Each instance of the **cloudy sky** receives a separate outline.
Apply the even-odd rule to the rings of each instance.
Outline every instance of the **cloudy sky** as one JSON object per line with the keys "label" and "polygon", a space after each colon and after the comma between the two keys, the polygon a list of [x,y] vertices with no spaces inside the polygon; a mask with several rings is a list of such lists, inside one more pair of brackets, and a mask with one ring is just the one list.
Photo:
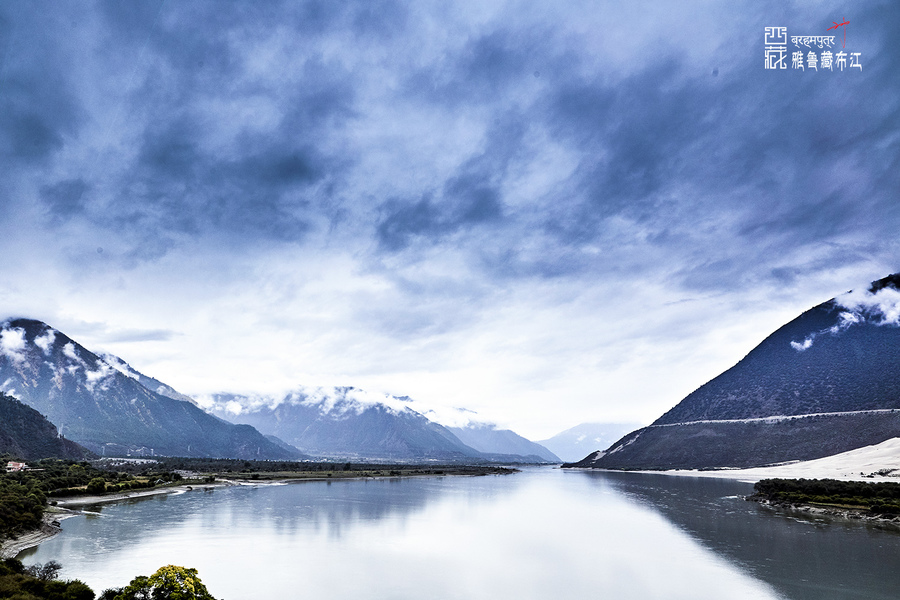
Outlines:
{"label": "cloudy sky", "polygon": [[[393,2],[0,2],[0,314],[42,319],[94,350],[106,350],[186,393],[282,391],[295,385],[350,385],[468,409],[538,440],[583,421],[650,421],[742,357],[774,329],[816,303],[900,269],[900,5],[893,2]],[[764,27],[784,26],[790,35],[824,35],[833,22],[845,22],[833,51],[859,52],[862,70],[764,70]]]}

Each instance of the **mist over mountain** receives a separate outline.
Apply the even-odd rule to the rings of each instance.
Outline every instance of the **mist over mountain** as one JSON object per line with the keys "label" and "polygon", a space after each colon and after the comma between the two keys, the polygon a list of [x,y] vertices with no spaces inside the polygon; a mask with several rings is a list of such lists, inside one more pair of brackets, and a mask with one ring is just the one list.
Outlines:
{"label": "mist over mountain", "polygon": [[627,433],[640,427],[640,423],[582,423],[559,433],[550,438],[536,442],[552,451],[564,461],[577,461],[594,451],[606,448]]}
{"label": "mist over mountain", "polygon": [[17,458],[28,460],[52,457],[52,458],[83,459],[93,455],[89,450],[59,435],[56,427],[37,411],[27,406],[13,397],[0,393],[0,454],[9,454]]}
{"label": "mist over mountain", "polygon": [[[60,433],[99,454],[145,454],[276,459],[289,459],[301,456],[268,440],[252,427],[234,425],[206,413],[191,402],[162,395],[142,385],[139,375],[119,359],[106,359],[91,352],[61,332],[39,321],[27,319],[14,319],[0,323],[0,389],[43,414],[60,429]],[[158,389],[160,381],[143,378]]]}
{"label": "mist over mountain", "polygon": [[532,456],[540,461],[555,462],[561,462],[560,457],[539,443],[533,442],[508,429],[499,429],[493,424],[471,422],[463,427],[448,427],[463,443],[483,453],[492,454],[518,455],[525,457]]}
{"label": "mist over mountain", "polygon": [[292,392],[280,398],[226,394],[215,394],[204,400],[214,402],[208,409],[214,414],[235,423],[250,425],[269,435],[273,435],[305,452],[321,456],[391,460],[429,459],[454,460],[479,457],[479,453],[464,444],[448,430],[400,403],[368,402],[355,388],[345,387],[332,390],[304,389]]}
{"label": "mist over mountain", "polygon": [[463,441],[457,433],[470,436],[469,425],[455,429],[436,423],[413,408],[415,404],[410,398],[368,392],[351,387],[323,388],[300,387],[282,396],[253,396],[230,394],[216,394],[198,399],[212,413],[232,422],[252,425],[267,435],[273,435],[307,453],[328,457],[406,461],[415,460],[468,461],[555,462],[556,458],[545,449],[515,434],[484,425],[482,434],[472,433],[470,439],[485,449],[478,448]]}
{"label": "mist over mountain", "polygon": [[873,282],[866,290],[848,292],[810,309],[769,336],[736,365],[696,390],[649,426],[630,433],[604,451],[595,453],[576,464],[604,468],[686,468],[758,466],[777,462],[818,458],[881,442],[900,435],[900,301],[900,273]]}

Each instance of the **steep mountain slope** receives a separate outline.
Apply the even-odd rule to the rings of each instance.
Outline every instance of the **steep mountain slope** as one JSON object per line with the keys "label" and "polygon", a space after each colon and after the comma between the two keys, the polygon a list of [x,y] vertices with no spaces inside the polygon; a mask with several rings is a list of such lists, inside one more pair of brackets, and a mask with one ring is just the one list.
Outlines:
{"label": "steep mountain slope", "polygon": [[92,456],[90,451],[69,440],[59,436],[57,428],[38,412],[10,396],[0,393],[0,454],[9,454],[17,458],[32,460],[44,458],[57,458],[82,459]]}
{"label": "steep mountain slope", "polygon": [[559,433],[548,439],[537,442],[551,451],[565,461],[576,461],[597,450],[606,448],[627,433],[640,427],[639,423],[583,423]]}
{"label": "steep mountain slope", "polygon": [[483,453],[492,454],[516,455],[526,457],[532,456],[536,462],[561,462],[560,458],[541,444],[533,442],[509,430],[498,429],[495,425],[482,423],[471,423],[464,427],[447,427],[451,432],[465,444]]}
{"label": "steep mountain slope", "polygon": [[893,275],[873,283],[867,290],[844,294],[807,311],[769,336],[735,366],[698,389],[648,427],[631,433],[604,451],[587,457],[577,465],[607,468],[696,468],[725,466],[744,467],[784,461],[813,459],[880,442],[900,434],[900,377],[900,275]]}
{"label": "steep mountain slope", "polygon": [[191,456],[286,459],[296,458],[297,454],[280,447],[249,426],[236,426],[206,413],[192,404],[155,393],[60,332],[39,321],[26,319],[2,322],[0,329],[0,389],[39,411],[60,428],[61,433],[100,454],[136,453]]}
{"label": "steep mountain slope", "polygon": [[184,401],[196,405],[194,399],[177,391],[173,388],[154,378],[143,374],[135,369],[122,359],[114,355],[107,353],[102,353],[97,356],[108,364],[127,376],[135,380],[147,389],[160,395],[174,399]]}

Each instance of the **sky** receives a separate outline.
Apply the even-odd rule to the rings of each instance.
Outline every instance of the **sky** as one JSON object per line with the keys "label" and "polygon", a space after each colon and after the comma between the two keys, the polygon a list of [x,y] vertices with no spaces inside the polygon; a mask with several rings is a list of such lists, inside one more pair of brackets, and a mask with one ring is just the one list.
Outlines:
{"label": "sky", "polygon": [[[117,2],[0,2],[0,315],[41,319],[93,350],[110,352],[184,393],[275,393],[298,386],[345,385],[468,410],[535,440],[586,421],[652,421],[702,384],[730,367],[779,326],[819,303],[900,269],[900,42],[900,4],[893,2],[497,2],[223,2],[130,0]],[[787,35],[837,35],[832,52],[858,53],[860,68],[794,70],[788,45],[787,69],[765,69],[765,27],[787,27]]]}

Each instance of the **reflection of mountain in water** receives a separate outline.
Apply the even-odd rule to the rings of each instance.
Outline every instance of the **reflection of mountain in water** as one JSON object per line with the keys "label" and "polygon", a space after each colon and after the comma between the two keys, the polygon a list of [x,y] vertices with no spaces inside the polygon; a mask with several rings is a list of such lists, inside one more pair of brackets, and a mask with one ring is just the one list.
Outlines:
{"label": "reflection of mountain in water", "polygon": [[[49,541],[21,556],[26,557],[41,553],[34,560],[49,560],[43,553],[52,558],[55,544],[69,543],[66,553],[75,557],[112,553],[155,536],[178,537],[180,531],[198,528],[212,533],[226,529],[267,529],[278,534],[302,530],[325,532],[331,537],[340,537],[356,526],[387,519],[402,520],[425,509],[429,503],[439,502],[451,496],[456,499],[463,497],[470,503],[488,501],[500,491],[490,483],[491,477],[428,477],[424,478],[395,478],[326,482],[307,482],[284,485],[243,486],[225,489],[195,490],[184,494],[152,496],[86,507],[87,518],[63,521],[64,536]],[[501,489],[509,493],[517,487],[517,482],[510,481]]]}
{"label": "reflection of mountain in water", "polygon": [[900,572],[897,568],[897,558],[900,554],[900,532],[881,529],[861,523],[812,517],[803,513],[789,515],[734,496],[752,494],[752,485],[735,481],[645,474],[604,472],[584,474],[602,485],[612,485],[615,489],[657,511],[678,527],[721,556],[736,563],[751,575],[767,583],[790,600],[822,600],[837,599],[894,600],[900,588]]}
{"label": "reflection of mountain in water", "polygon": [[254,515],[260,523],[279,531],[289,532],[298,529],[326,530],[330,536],[341,537],[345,530],[361,523],[393,518],[402,518],[422,510],[426,505],[442,496],[449,486],[443,485],[444,479],[414,480],[397,478],[372,480],[302,483],[252,490],[237,490],[238,494],[230,501],[230,516],[238,520],[228,526],[242,526],[241,520]]}

